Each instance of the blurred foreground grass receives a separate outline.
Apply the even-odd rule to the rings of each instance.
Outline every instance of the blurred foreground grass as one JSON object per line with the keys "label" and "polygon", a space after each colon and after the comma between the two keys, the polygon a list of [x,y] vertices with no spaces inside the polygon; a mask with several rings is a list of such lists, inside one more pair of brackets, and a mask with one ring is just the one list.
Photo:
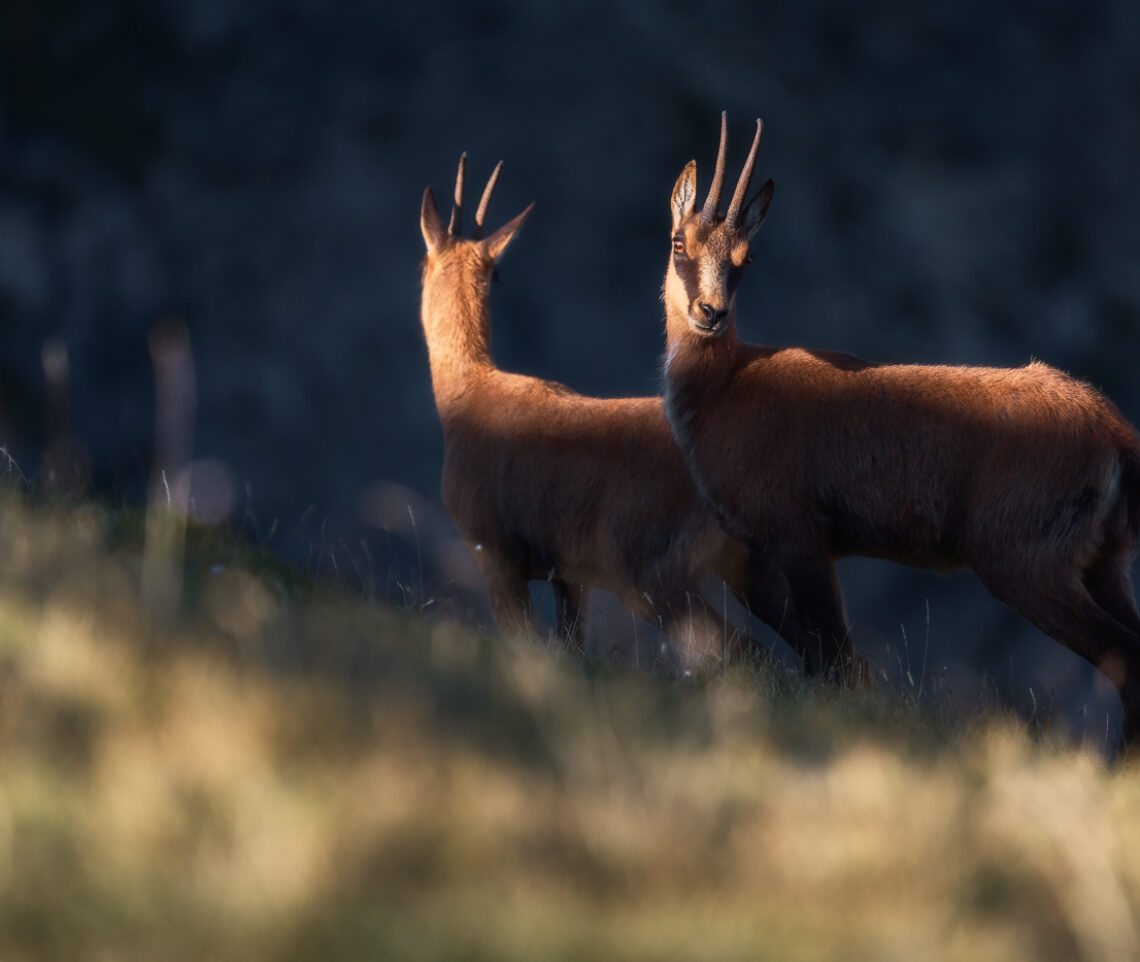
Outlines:
{"label": "blurred foreground grass", "polygon": [[890,694],[873,696],[808,685],[775,666],[736,670],[698,686],[581,663],[538,644],[510,643],[365,604],[328,589],[295,584],[269,561],[218,536],[189,539],[184,615],[149,616],[140,600],[141,553],[129,518],[94,507],[44,508],[7,495],[0,502],[0,951],[2,959],[783,960],[1111,960],[1137,957],[1136,913],[1140,903],[1140,774],[1134,766],[1105,770],[1093,756],[1032,741],[1018,723],[1000,714],[967,723],[937,717]]}

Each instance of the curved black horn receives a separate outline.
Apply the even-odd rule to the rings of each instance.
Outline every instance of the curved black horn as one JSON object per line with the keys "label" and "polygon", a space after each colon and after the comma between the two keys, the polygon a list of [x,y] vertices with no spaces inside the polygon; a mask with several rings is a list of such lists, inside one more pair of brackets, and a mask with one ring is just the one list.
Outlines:
{"label": "curved black horn", "polygon": [[454,193],[454,199],[448,231],[453,236],[459,236],[462,231],[462,210],[466,156],[465,152],[460,156]]}
{"label": "curved black horn", "polygon": [[726,112],[722,111],[720,140],[717,159],[713,178],[707,197],[700,216],[703,223],[711,223],[715,217],[718,211],[724,180],[726,161],[726,129],[727,125]]}
{"label": "curved black horn", "polygon": [[748,189],[752,175],[759,143],[763,127],[762,120],[758,118],[756,122],[756,131],[752,145],[739,179],[729,208],[726,214],[726,224],[731,227],[736,226]]}
{"label": "curved black horn", "polygon": [[500,160],[494,169],[486,185],[475,215],[475,226],[472,233],[472,239],[479,239],[482,234],[486,213],[502,167],[503,162]]}

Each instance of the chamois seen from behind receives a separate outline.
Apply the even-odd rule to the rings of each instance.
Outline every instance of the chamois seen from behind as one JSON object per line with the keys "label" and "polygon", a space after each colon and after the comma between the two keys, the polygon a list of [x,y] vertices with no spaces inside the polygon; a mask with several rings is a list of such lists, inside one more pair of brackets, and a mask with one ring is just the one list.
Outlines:
{"label": "chamois seen from behind", "polygon": [[1140,524],[1140,437],[1111,403],[1091,387],[1040,362],[1016,369],[869,364],[848,356],[812,350],[760,347],[741,342],[736,331],[735,299],[754,236],[765,218],[773,192],[770,180],[746,203],[762,127],[757,120],[755,137],[726,214],[719,213],[725,161],[725,120],[723,116],[716,171],[704,207],[696,211],[696,162],[683,169],[672,194],[672,247],[663,288],[666,319],[666,412],[700,492],[728,528],[783,574],[790,617],[817,640],[824,658],[843,661],[852,650],[833,559],[848,555],[877,556],[924,568],[970,567],[992,594],[1101,670],[1121,693],[1125,742],[1133,745],[1140,734],[1140,623],[1130,578]]}
{"label": "chamois seen from behind", "polygon": [[660,398],[599,399],[577,395],[561,384],[497,370],[491,359],[489,293],[497,262],[530,212],[530,207],[485,238],[481,238],[486,210],[502,164],[494,169],[477,210],[472,237],[462,237],[464,161],[461,157],[450,224],[444,227],[430,186],[423,195],[421,227],[428,254],[423,263],[421,318],[429,353],[432,383],[445,443],[442,489],[444,503],[473,554],[487,583],[497,624],[505,631],[528,632],[535,629],[528,581],[547,580],[554,589],[559,631],[575,648],[583,643],[588,588],[611,589],[628,609],[684,645],[681,656],[690,668],[719,658],[724,648],[723,621],[706,611],[698,580],[714,572],[755,612],[773,624],[780,620],[744,545],[729,538],[699,499],[673,441]]}

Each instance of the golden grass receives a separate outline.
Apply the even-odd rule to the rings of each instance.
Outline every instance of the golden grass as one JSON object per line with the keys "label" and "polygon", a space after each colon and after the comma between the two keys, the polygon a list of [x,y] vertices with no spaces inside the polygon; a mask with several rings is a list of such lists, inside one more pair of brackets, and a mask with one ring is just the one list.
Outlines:
{"label": "golden grass", "polygon": [[738,669],[696,686],[579,662],[545,646],[482,637],[454,624],[425,622],[321,589],[295,589],[221,539],[194,547],[179,617],[148,617],[140,600],[141,554],[115,515],[88,506],[35,510],[13,496],[0,505],[0,876],[0,959],[782,960],[1117,960],[1140,954],[1140,773],[1130,766],[1109,770],[1081,751],[1035,743],[1016,722],[1000,715],[966,724],[936,717],[899,699],[809,685],[774,666]]}

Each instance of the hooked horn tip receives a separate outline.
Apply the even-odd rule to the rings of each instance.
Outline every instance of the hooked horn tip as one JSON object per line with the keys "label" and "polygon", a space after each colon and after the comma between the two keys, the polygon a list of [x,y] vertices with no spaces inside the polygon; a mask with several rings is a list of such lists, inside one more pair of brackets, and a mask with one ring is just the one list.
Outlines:
{"label": "hooked horn tip", "polygon": [[716,164],[713,177],[706,200],[701,212],[701,220],[706,223],[711,223],[715,217],[718,209],[724,180],[727,129],[727,111],[722,110],[721,117],[719,145]]}
{"label": "hooked horn tip", "polygon": [[475,215],[475,229],[471,239],[479,239],[481,236],[488,207],[502,169],[503,161],[499,160],[489,177]]}

